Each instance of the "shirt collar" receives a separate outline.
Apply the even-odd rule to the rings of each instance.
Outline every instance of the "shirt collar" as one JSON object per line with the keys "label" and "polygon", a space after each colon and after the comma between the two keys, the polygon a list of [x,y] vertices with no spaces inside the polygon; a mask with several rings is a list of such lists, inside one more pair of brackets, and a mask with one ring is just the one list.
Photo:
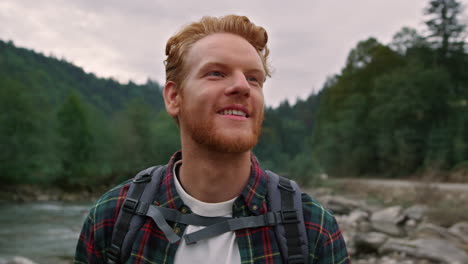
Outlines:
{"label": "shirt collar", "polygon": [[245,204],[252,214],[256,215],[263,214],[267,212],[266,200],[267,186],[267,176],[265,172],[261,168],[255,156],[251,153],[251,170],[249,180],[246,186],[243,190],[239,198],[243,200]]}
{"label": "shirt collar", "polygon": [[167,166],[166,171],[164,176],[161,180],[160,187],[158,193],[158,198],[156,203],[160,206],[165,207],[176,209],[179,209],[183,204],[182,200],[177,192],[174,180],[174,166],[177,161],[182,159],[182,152],[178,151],[172,156]]}
{"label": "shirt collar", "polygon": [[[251,170],[249,179],[247,184],[237,199],[235,205],[241,203],[246,206],[253,215],[263,214],[267,212],[266,200],[267,184],[267,177],[265,172],[261,168],[255,156],[251,153]],[[182,152],[178,150],[171,158],[169,162],[164,176],[161,181],[158,198],[156,203],[161,206],[176,209],[180,209],[184,204],[177,191],[174,180],[174,167],[176,162],[182,159]]]}

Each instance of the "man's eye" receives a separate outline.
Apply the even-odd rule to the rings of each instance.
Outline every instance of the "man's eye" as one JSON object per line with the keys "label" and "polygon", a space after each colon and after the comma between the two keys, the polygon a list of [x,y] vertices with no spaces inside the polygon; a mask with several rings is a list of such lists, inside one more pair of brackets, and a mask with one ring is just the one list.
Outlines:
{"label": "man's eye", "polygon": [[249,81],[258,82],[258,79],[255,77],[252,76],[245,78]]}
{"label": "man's eye", "polygon": [[212,71],[207,74],[209,76],[223,77],[224,75],[222,72],[218,71]]}
{"label": "man's eye", "polygon": [[258,78],[254,76],[249,76],[246,78],[248,82],[252,82],[256,83],[260,85],[262,85],[262,83],[259,78]]}

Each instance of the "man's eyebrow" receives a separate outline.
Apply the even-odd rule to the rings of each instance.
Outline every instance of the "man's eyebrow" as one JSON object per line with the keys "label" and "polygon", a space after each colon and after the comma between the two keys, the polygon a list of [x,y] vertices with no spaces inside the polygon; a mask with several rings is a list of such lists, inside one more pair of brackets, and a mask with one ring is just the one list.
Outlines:
{"label": "man's eyebrow", "polygon": [[257,73],[259,74],[266,75],[264,70],[255,68],[251,69],[246,71],[249,73],[252,73],[257,74]]}
{"label": "man's eyebrow", "polygon": [[[230,67],[226,64],[218,62],[207,62],[202,65],[201,64],[200,70],[204,70],[207,68],[214,67],[218,67],[224,69],[228,68]],[[246,72],[251,73],[259,73],[263,75],[266,75],[263,69],[258,68],[254,67],[254,68],[246,70]]]}
{"label": "man's eyebrow", "polygon": [[227,68],[227,65],[223,64],[224,63],[214,62],[207,62],[202,65],[201,64],[200,70],[203,70],[210,67],[214,67]]}

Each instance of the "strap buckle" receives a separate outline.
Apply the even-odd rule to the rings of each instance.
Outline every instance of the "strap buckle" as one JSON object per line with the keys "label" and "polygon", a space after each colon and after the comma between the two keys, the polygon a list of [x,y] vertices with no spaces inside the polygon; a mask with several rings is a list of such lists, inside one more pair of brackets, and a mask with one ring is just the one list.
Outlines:
{"label": "strap buckle", "polygon": [[303,255],[301,254],[297,255],[293,255],[288,257],[288,263],[291,264],[303,264],[305,263],[305,259]]}
{"label": "strap buckle", "polygon": [[136,209],[138,204],[138,200],[130,198],[126,198],[123,205],[123,210],[129,213],[134,213]]}
{"label": "strap buckle", "polygon": [[289,180],[281,178],[280,179],[278,183],[278,187],[284,190],[289,192],[293,192],[294,194],[295,190],[291,184]]}
{"label": "strap buckle", "polygon": [[282,223],[285,224],[295,224],[300,222],[298,218],[298,215],[296,210],[290,210],[286,211],[280,211],[281,215]]}
{"label": "strap buckle", "polygon": [[118,263],[119,257],[121,250],[117,245],[113,244],[111,244],[111,246],[107,252],[107,264],[114,264]]}
{"label": "strap buckle", "polygon": [[140,183],[145,183],[151,181],[151,179],[152,177],[150,173],[146,173],[142,175],[134,178],[133,181],[133,183],[139,184]]}
{"label": "strap buckle", "polygon": [[274,226],[278,224],[276,213],[272,212],[266,212],[268,213],[264,214],[264,221],[266,226]]}

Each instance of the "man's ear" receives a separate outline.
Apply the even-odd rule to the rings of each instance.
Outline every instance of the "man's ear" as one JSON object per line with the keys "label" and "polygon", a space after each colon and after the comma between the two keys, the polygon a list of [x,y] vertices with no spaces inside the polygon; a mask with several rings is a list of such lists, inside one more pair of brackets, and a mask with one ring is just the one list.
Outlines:
{"label": "man's ear", "polygon": [[172,81],[168,81],[165,85],[163,92],[163,95],[166,109],[169,115],[176,118],[179,113],[180,109],[180,99],[181,101],[180,89],[178,88],[176,83]]}

